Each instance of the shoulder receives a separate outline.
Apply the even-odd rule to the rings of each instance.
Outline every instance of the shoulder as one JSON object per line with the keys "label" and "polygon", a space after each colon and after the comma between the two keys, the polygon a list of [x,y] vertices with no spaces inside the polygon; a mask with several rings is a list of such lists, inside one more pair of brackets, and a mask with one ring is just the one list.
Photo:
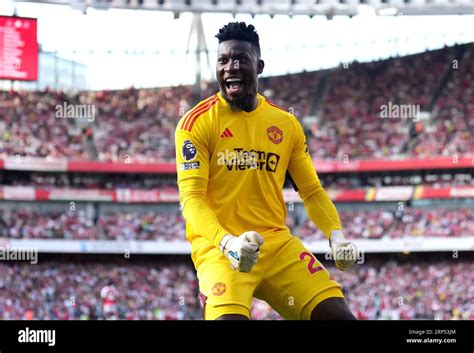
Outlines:
{"label": "shoulder", "polygon": [[282,114],[286,115],[290,114],[289,110],[288,110],[281,106],[276,103],[270,99],[262,95],[261,97],[264,99],[267,104],[268,108],[277,114]]}
{"label": "shoulder", "polygon": [[272,113],[272,117],[288,124],[289,125],[296,127],[298,129],[299,124],[300,125],[299,121],[293,113],[291,107],[287,109],[277,104],[271,100],[263,96],[262,96],[266,103],[266,109],[270,111]]}
{"label": "shoulder", "polygon": [[186,113],[183,117],[179,120],[177,128],[180,130],[184,130],[190,132],[191,132],[193,128],[196,124],[198,120],[203,121],[202,117],[207,115],[211,108],[217,104],[219,99],[216,94],[200,102]]}

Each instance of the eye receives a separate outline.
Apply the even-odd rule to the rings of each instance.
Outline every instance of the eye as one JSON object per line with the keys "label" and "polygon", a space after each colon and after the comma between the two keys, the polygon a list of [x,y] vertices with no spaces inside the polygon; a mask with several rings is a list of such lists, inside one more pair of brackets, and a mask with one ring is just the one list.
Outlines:
{"label": "eye", "polygon": [[227,59],[225,58],[219,58],[218,61],[219,64],[225,64],[227,61]]}

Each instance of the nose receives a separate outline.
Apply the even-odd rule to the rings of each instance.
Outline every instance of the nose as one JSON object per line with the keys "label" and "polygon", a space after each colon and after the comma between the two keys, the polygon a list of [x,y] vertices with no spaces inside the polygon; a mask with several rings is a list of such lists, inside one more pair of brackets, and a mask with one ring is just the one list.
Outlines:
{"label": "nose", "polygon": [[239,61],[237,60],[229,60],[227,64],[226,64],[224,68],[225,72],[226,72],[230,73],[235,72],[239,70]]}

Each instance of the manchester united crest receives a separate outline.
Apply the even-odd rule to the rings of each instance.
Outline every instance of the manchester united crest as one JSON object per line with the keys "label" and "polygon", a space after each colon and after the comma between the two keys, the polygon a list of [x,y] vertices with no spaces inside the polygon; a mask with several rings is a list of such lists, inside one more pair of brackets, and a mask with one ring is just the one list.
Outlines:
{"label": "manchester united crest", "polygon": [[267,129],[267,135],[272,143],[277,144],[281,143],[284,137],[283,135],[283,131],[277,127],[276,126],[272,126]]}
{"label": "manchester united crest", "polygon": [[225,293],[226,289],[226,285],[225,284],[221,282],[217,282],[212,288],[212,294],[215,296],[219,296]]}

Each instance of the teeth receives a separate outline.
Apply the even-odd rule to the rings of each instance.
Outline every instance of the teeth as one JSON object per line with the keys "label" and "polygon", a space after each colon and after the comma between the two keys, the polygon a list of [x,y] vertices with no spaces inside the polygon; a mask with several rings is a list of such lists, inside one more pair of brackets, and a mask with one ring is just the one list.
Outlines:
{"label": "teeth", "polygon": [[238,78],[230,78],[225,81],[227,82],[241,82],[242,80]]}

